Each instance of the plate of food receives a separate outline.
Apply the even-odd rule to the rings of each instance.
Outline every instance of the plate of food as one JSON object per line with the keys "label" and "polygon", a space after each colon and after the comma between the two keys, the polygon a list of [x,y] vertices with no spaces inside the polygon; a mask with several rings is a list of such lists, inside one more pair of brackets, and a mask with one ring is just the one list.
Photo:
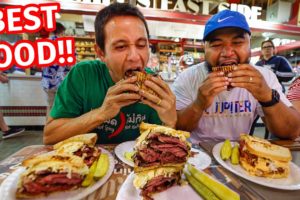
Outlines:
{"label": "plate of food", "polygon": [[[52,200],[56,199],[82,199],[102,186],[109,178],[113,172],[114,168],[114,158],[108,151],[98,146],[94,146],[97,138],[95,140],[96,135],[85,134],[85,136],[80,135],[62,142],[60,145],[54,145],[55,150],[50,153],[41,154],[27,159],[22,162],[22,166],[5,179],[1,185],[0,190],[1,198],[7,200],[14,200],[18,198],[28,198]],[[94,167],[94,173],[90,173]],[[104,172],[100,175],[95,173]],[[91,155],[97,155],[97,158]],[[80,143],[84,143],[84,145],[80,145]],[[89,163],[93,160],[93,164]],[[102,162],[102,157],[105,160]]]}
{"label": "plate of food", "polygon": [[114,150],[117,157],[123,162],[132,167],[134,166],[133,159],[131,158],[134,152],[133,148],[135,143],[135,141],[126,141],[116,146],[115,150]]}
{"label": "plate of food", "polygon": [[[118,194],[117,199],[152,199],[182,199],[186,198],[193,199],[201,199],[186,182],[182,180],[184,167],[185,166],[190,155],[191,144],[186,140],[190,136],[189,132],[182,131],[159,125],[141,123],[140,130],[143,130],[134,144],[135,149],[134,166],[134,173],[130,174],[122,186]],[[194,157],[203,155],[202,152],[195,150],[192,154]],[[210,159],[209,156],[204,159],[209,166]],[[197,164],[197,160],[191,160],[196,164]],[[127,147],[125,151],[127,151],[131,148]],[[202,165],[204,168],[208,165]],[[119,155],[124,155],[124,152],[123,153]]]}
{"label": "plate of food", "polygon": [[235,165],[231,163],[230,159],[225,161],[221,157],[220,153],[224,142],[219,143],[215,145],[212,152],[215,159],[225,168],[235,174],[241,177],[258,184],[273,188],[285,190],[300,190],[300,168],[295,164],[291,161],[291,154],[289,149],[276,145],[272,144],[268,141],[260,138],[254,137],[247,135],[242,135],[239,145],[242,152],[240,152],[239,164]]}
{"label": "plate of food", "polygon": [[[123,162],[132,167],[134,166],[133,160],[131,158],[133,154],[133,148],[135,144],[135,141],[128,141],[122,143],[117,146],[116,145],[115,152],[116,156]],[[204,169],[208,167],[211,163],[211,159],[209,155],[197,149],[193,148],[191,148],[191,155],[188,159],[188,163],[192,164],[193,165],[198,169]]]}
{"label": "plate of food", "polygon": [[[154,194],[152,197],[155,200],[171,200],[169,199],[176,200],[188,199],[191,200],[202,200],[201,196],[195,192],[195,191],[190,185],[186,184],[185,185],[179,186],[174,186],[162,192]],[[127,178],[121,187],[116,198],[116,200],[141,200],[144,198],[143,197],[139,195],[141,191],[141,190],[136,189],[133,183],[135,175],[132,171]]]}

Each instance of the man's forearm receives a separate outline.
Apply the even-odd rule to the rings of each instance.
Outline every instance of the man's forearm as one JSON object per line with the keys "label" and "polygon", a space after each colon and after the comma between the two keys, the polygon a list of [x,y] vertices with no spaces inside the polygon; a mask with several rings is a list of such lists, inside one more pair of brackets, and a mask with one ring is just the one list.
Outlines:
{"label": "man's forearm", "polygon": [[296,100],[298,101],[292,101],[293,106],[300,114],[300,100]]}
{"label": "man's forearm", "polygon": [[271,107],[267,107],[263,108],[264,114],[264,116],[268,129],[277,136],[281,138],[286,138],[293,139],[300,135],[300,115],[295,109],[287,107],[284,103],[280,102],[279,103]]}
{"label": "man's forearm", "polygon": [[99,114],[99,110],[93,110],[79,117],[75,118],[71,118],[51,119],[47,123],[44,129],[44,136],[43,140],[44,144],[54,144],[58,142],[73,136],[80,134],[86,133],[92,130],[104,122],[105,120],[101,118],[101,115]]}
{"label": "man's forearm", "polygon": [[198,124],[203,112],[203,109],[202,109],[193,102],[193,103],[184,109],[177,111],[177,123],[176,125],[177,129],[183,130],[190,131],[194,130],[198,125]]}

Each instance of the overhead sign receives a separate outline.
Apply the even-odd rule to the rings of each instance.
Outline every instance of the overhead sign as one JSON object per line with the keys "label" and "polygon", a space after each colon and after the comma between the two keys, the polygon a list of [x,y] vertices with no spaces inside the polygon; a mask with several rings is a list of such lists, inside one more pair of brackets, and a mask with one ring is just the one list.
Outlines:
{"label": "overhead sign", "polygon": [[258,20],[258,17],[259,15],[260,17],[262,8],[257,6],[251,6],[251,7],[247,5],[237,4],[231,4],[223,2],[219,4],[218,9],[219,11],[227,9],[229,9],[233,11],[237,11],[243,14],[247,18],[245,19],[252,20]]}
{"label": "overhead sign", "polygon": [[[257,20],[261,14],[262,8],[257,6],[251,6],[240,4],[230,4],[226,2],[219,2],[211,0],[172,0],[174,1],[168,0],[159,0],[161,1],[153,0],[136,0],[136,6],[144,8],[151,8],[163,10],[177,11],[184,12],[195,13],[205,15],[216,14],[214,13],[210,13],[210,11],[217,7],[219,11],[226,9],[237,11],[245,15],[248,20]],[[66,1],[79,2],[93,4],[104,4],[106,6],[115,1],[109,0],[63,0],[65,3]],[[117,2],[124,3],[128,3],[130,0],[117,0]]]}

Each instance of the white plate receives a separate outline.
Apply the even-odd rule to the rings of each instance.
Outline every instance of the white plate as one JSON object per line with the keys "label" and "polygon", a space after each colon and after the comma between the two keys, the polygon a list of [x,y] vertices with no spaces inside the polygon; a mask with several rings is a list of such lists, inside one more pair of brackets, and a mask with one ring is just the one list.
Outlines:
{"label": "white plate", "polygon": [[[75,190],[68,191],[64,192],[58,192],[51,194],[48,196],[41,198],[36,198],[34,199],[52,200],[56,200],[60,199],[67,200],[77,200],[81,199],[85,197],[96,190],[104,184],[109,178],[113,172],[114,168],[114,159],[112,155],[106,150],[102,148],[101,147],[102,152],[108,154],[109,158],[109,168],[105,176],[93,184],[93,185],[86,188],[82,187]],[[15,194],[17,189],[17,185],[19,177],[24,170],[25,172],[25,167],[21,167],[15,171],[3,181],[0,188],[0,192],[1,196],[0,199],[10,200],[14,200],[16,199]]]}
{"label": "white plate", "polygon": [[[203,152],[197,149],[193,148],[192,147],[191,151],[194,152],[198,153],[193,156],[195,157],[191,157],[188,159],[188,163],[190,163],[196,167],[197,169],[201,169],[202,170],[206,168],[211,164],[211,160],[210,156]],[[126,159],[124,155],[126,151],[127,152],[132,152],[134,147],[135,141],[129,141],[122,143],[117,146],[116,145],[115,152],[116,156],[123,162],[132,167],[134,167],[134,163],[133,162]]]}
{"label": "white plate", "polygon": [[[193,200],[201,200],[202,198],[194,191],[192,187],[188,185],[183,185],[185,186],[174,186],[162,192],[153,195],[154,200],[180,200],[184,199]],[[134,176],[135,176],[133,172],[127,177],[127,178],[121,187],[116,198],[116,200],[142,200],[142,197],[139,195],[140,191],[135,188],[133,184]]]}
{"label": "white plate", "polygon": [[189,163],[195,166],[195,168],[200,169],[198,170],[202,170],[208,167],[211,163],[211,159],[209,155],[197,149],[193,148],[191,150],[192,152],[196,152],[198,154],[195,154],[192,158],[191,156],[188,160],[188,164]]}
{"label": "white plate", "polygon": [[116,156],[123,162],[132,167],[134,166],[134,163],[131,161],[126,159],[124,155],[126,151],[127,152],[133,152],[133,148],[135,144],[135,141],[126,141],[128,142],[124,142],[116,146],[114,151],[115,151]]}
{"label": "white plate", "polygon": [[228,170],[237,175],[248,180],[258,184],[273,188],[281,189],[286,190],[296,190],[300,189],[300,168],[296,165],[294,163],[290,162],[290,173],[288,177],[287,178],[275,179],[253,176],[251,175],[239,165],[232,165],[230,161],[229,160],[225,161],[222,160],[220,156],[220,152],[223,142],[216,144],[213,149],[213,155],[217,161],[218,162],[224,167]]}

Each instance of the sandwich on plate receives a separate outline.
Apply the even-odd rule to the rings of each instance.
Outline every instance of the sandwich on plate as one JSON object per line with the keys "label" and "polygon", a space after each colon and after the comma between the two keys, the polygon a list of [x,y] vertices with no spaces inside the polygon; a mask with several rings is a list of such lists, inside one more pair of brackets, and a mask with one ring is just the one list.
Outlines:
{"label": "sandwich on plate", "polygon": [[151,194],[163,191],[174,185],[176,185],[180,183],[182,171],[190,154],[191,144],[187,142],[187,138],[191,135],[188,132],[176,130],[168,127],[143,123],[140,126],[140,130],[143,130],[140,136],[137,140],[134,149],[135,153],[133,157],[134,161],[134,166],[135,178],[133,183],[136,188],[141,189],[141,195],[146,199],[151,199]]}
{"label": "sandwich on plate", "polygon": [[242,134],[239,141],[240,145],[239,149],[240,153],[240,163],[243,168],[250,174],[256,176],[272,178],[283,178],[288,177],[290,170],[289,165],[292,158],[290,150],[287,148],[273,144],[266,140],[256,137],[251,136],[247,134]]}
{"label": "sandwich on plate", "polygon": [[36,156],[23,161],[22,164],[27,169],[20,176],[17,188],[16,197],[19,198],[32,198],[41,197],[57,191],[64,191],[80,187],[82,182],[89,171],[88,165],[86,165],[81,157],[70,155],[72,154],[41,154],[43,155]]}
{"label": "sandwich on plate", "polygon": [[72,154],[83,158],[85,163],[90,167],[94,161],[98,160],[99,157],[101,153],[101,151],[100,147],[95,146],[97,139],[97,134],[95,133],[90,133],[86,134],[83,134],[74,136],[62,141],[58,143],[53,146],[54,150],[59,154]]}

